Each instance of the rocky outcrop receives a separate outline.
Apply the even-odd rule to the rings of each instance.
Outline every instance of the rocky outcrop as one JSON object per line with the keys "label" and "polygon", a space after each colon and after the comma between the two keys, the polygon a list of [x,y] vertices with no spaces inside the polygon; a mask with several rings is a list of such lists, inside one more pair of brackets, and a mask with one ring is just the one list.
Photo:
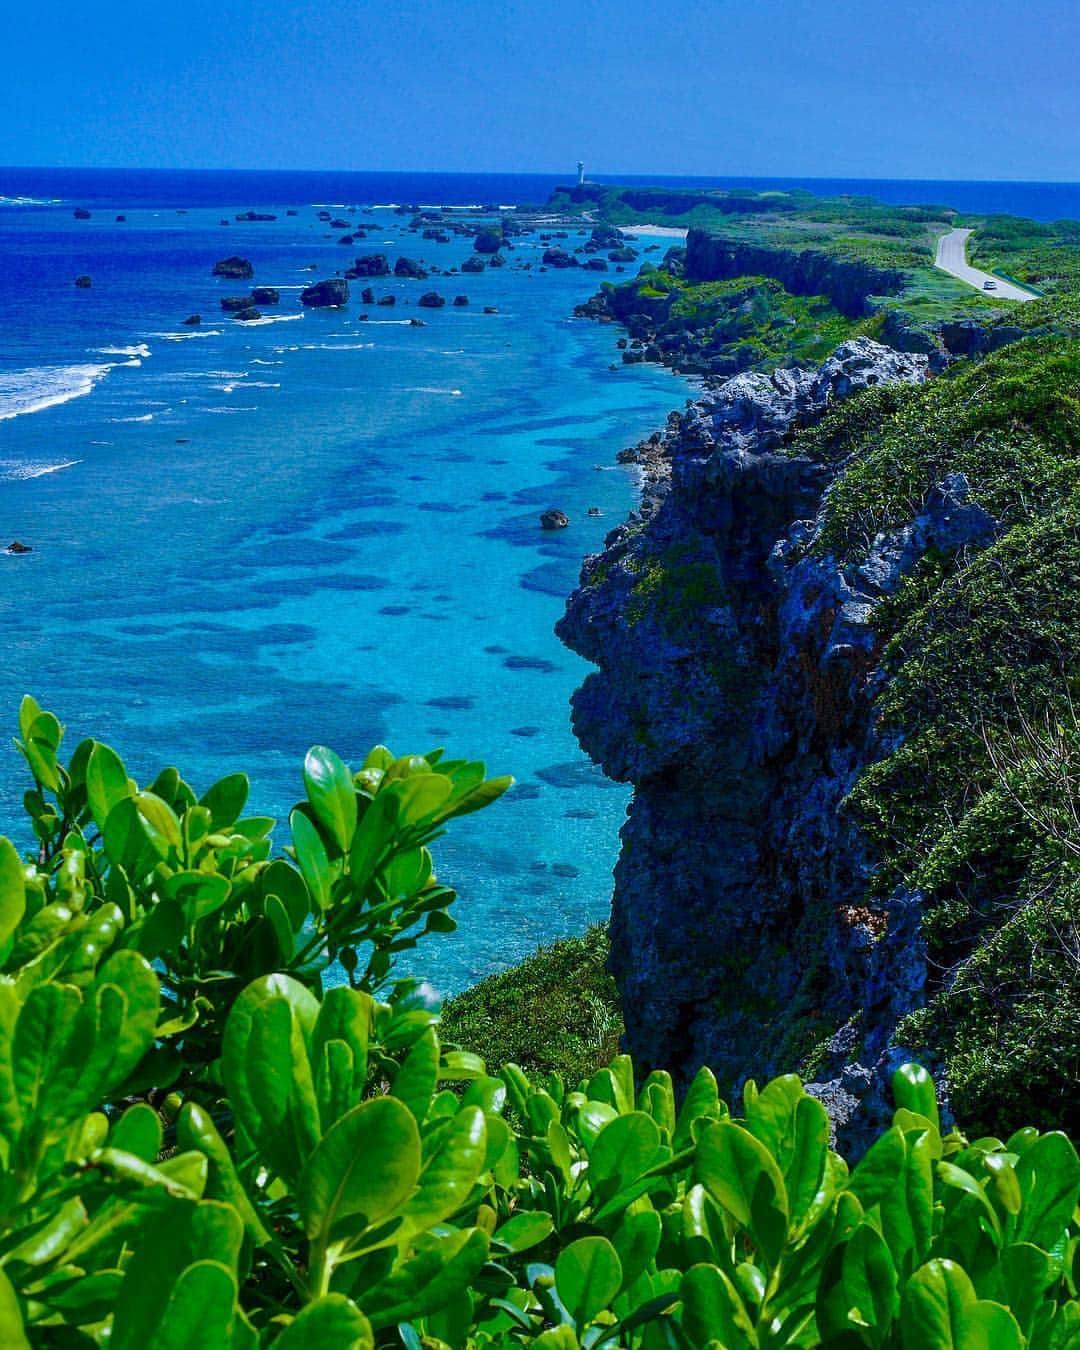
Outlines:
{"label": "rocky outcrop", "polygon": [[437,292],[432,291],[422,294],[417,302],[419,306],[427,308],[440,308],[446,305],[445,298]]}
{"label": "rocky outcrop", "polygon": [[280,295],[278,289],[268,286],[260,286],[253,288],[251,294],[251,304],[275,305],[280,302]]}
{"label": "rocky outcrop", "polygon": [[88,289],[92,287],[92,278],[88,275],[83,274],[76,277],[74,283],[75,287],[81,289]]}
{"label": "rocky outcrop", "polygon": [[540,514],[540,526],[545,530],[557,530],[566,528],[569,524],[569,518],[563,511],[551,507]]}
{"label": "rocky outcrop", "polygon": [[476,252],[489,255],[495,254],[503,246],[504,240],[502,234],[493,230],[481,230],[474,239],[474,248]]}
{"label": "rocky outcrop", "polygon": [[875,266],[855,259],[842,259],[818,250],[775,248],[731,241],[697,228],[689,230],[686,246],[685,273],[690,281],[716,281],[745,276],[768,276],[779,280],[786,290],[796,295],[827,295],[839,311],[849,317],[858,317],[871,312],[870,296],[899,294],[907,280],[901,270]]}
{"label": "rocky outcrop", "polygon": [[277,219],[276,215],[271,213],[257,212],[253,210],[248,211],[235,215],[235,220],[239,222],[271,222]]}
{"label": "rocky outcrop", "polygon": [[387,255],[381,253],[358,256],[350,270],[350,279],[357,278],[385,276],[391,272]]}
{"label": "rocky outcrop", "polygon": [[899,1051],[891,1037],[898,1020],[919,1003],[926,970],[919,934],[919,895],[899,893],[886,905],[868,909],[864,894],[875,861],[863,836],[839,808],[863,769],[885,753],[874,715],[880,645],[873,612],[928,551],[979,547],[994,538],[995,522],[970,500],[962,475],[942,481],[907,527],[869,541],[861,558],[844,564],[818,547],[819,512],[833,469],[792,451],[791,433],[855,390],[878,384],[925,379],[929,359],[860,338],[842,345],[819,369],[739,374],[693,404],[633,454],[645,478],[640,512],[608,536],[606,552],[588,559],[558,631],[568,645],[599,667],[573,697],[574,728],[582,744],[609,776],[636,787],[616,874],[612,924],[612,966],[622,994],[628,1046],[643,1070],[663,1064],[686,1076],[704,1061],[733,1093],[748,1074],[760,1079],[797,1068],[812,1050],[821,1094],[845,1138],[854,1145],[885,1102],[883,1086]]}
{"label": "rocky outcrop", "polygon": [[404,256],[399,256],[395,262],[393,270],[395,276],[410,279],[426,279],[429,274],[417,261]]}
{"label": "rocky outcrop", "polygon": [[254,275],[253,264],[247,259],[234,255],[216,262],[212,270],[212,275],[218,277],[242,280],[251,279]]}
{"label": "rocky outcrop", "polygon": [[348,282],[339,278],[331,278],[316,283],[304,289],[300,295],[301,302],[305,307],[316,308],[339,307],[347,303],[349,296]]}

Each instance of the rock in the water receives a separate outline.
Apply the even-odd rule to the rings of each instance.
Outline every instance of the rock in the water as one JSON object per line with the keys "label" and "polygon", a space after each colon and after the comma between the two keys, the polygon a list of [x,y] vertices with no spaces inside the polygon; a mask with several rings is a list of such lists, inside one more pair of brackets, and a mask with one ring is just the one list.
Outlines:
{"label": "rock in the water", "polygon": [[498,314],[498,309],[496,306],[492,306],[484,306],[483,310],[484,314],[491,315]]}
{"label": "rock in the water", "polygon": [[356,278],[383,276],[390,274],[390,268],[387,255],[380,253],[356,257],[352,270]]}
{"label": "rock in the water", "polygon": [[249,279],[253,277],[254,271],[251,261],[235,255],[219,261],[213,266],[212,275],[232,279]]}
{"label": "rock in the water", "polygon": [[80,220],[87,220],[91,218],[91,212],[84,208],[79,207],[74,209],[73,214],[74,218]]}
{"label": "rock in the water", "polygon": [[253,306],[249,305],[234,314],[234,318],[238,321],[249,322],[260,319],[263,317],[260,311]]}
{"label": "rock in the water", "polygon": [[425,321],[418,318],[414,317],[409,320],[409,325],[415,327],[422,327],[426,326]]}
{"label": "rock in the water", "polygon": [[266,222],[273,221],[277,219],[276,215],[268,213],[261,213],[251,210],[235,215],[235,219],[240,222]]}
{"label": "rock in the water", "polygon": [[551,531],[566,528],[570,522],[567,515],[559,509],[551,508],[543,512],[540,517],[541,528]]}
{"label": "rock in the water", "polygon": [[76,288],[85,289],[91,288],[92,284],[92,280],[90,276],[85,274],[76,277],[74,284]]}
{"label": "rock in the water", "polygon": [[253,288],[251,295],[252,304],[277,305],[280,301],[279,291],[275,288],[267,286],[261,286]]}
{"label": "rock in the water", "polygon": [[404,256],[400,256],[396,259],[393,270],[395,276],[412,279],[427,279],[428,273],[418,262]]}
{"label": "rock in the water", "polygon": [[503,244],[503,235],[492,230],[482,230],[474,240],[474,248],[478,253],[487,254],[496,254]]}
{"label": "rock in the water", "polygon": [[541,258],[544,265],[562,269],[579,265],[578,260],[559,246],[555,246],[546,250]]}
{"label": "rock in the water", "polygon": [[460,294],[454,297],[453,304],[456,307],[463,307],[468,306],[469,302],[468,295]]}
{"label": "rock in the water", "polygon": [[251,296],[235,296],[233,297],[222,297],[220,301],[220,305],[223,310],[228,313],[238,313],[246,309],[251,307],[252,301]]}
{"label": "rock in the water", "polygon": [[339,278],[332,278],[315,283],[302,291],[300,296],[301,302],[305,307],[317,308],[324,307],[339,307],[347,303],[349,296],[348,282]]}
{"label": "rock in the water", "polygon": [[609,271],[608,261],[598,257],[591,257],[584,265],[585,269],[596,271]]}
{"label": "rock in the water", "polygon": [[24,554],[33,551],[31,546],[26,545],[15,539],[8,547],[6,551],[10,554]]}
{"label": "rock in the water", "polygon": [[396,296],[392,294],[387,294],[380,297],[377,303],[379,306],[388,307],[393,307],[396,303]]}
{"label": "rock in the water", "polygon": [[485,271],[485,263],[483,258],[474,255],[467,258],[461,263],[461,272],[478,273]]}
{"label": "rock in the water", "polygon": [[361,303],[365,305],[372,305],[376,304],[376,300],[374,292],[372,288],[368,287],[363,289],[361,296]]}
{"label": "rock in the water", "polygon": [[184,319],[182,322],[184,326],[198,326],[202,323],[201,314],[197,313],[193,313]]}
{"label": "rock in the water", "polygon": [[126,223],[127,217],[123,214],[118,214],[115,218],[116,223]]}
{"label": "rock in the water", "polygon": [[417,303],[422,307],[429,308],[439,308],[444,306],[446,302],[444,297],[437,292],[431,291],[423,294],[419,299]]}

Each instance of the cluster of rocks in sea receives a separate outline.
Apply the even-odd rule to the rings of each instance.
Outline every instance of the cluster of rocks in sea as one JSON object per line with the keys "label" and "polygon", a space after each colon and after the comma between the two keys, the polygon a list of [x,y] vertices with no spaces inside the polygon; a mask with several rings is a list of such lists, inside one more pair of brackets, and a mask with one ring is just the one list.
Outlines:
{"label": "cluster of rocks in sea", "polygon": [[827,1103],[840,1137],[857,1147],[888,1113],[887,1082],[903,1051],[893,1035],[899,1020],[920,1003],[928,972],[918,926],[919,894],[899,891],[875,910],[866,908],[866,886],[875,861],[862,833],[838,808],[864,768],[886,750],[873,710],[883,682],[874,610],[910,576],[926,553],[981,548],[995,537],[996,523],[971,498],[962,474],[943,479],[908,523],[867,542],[861,558],[845,562],[815,547],[833,468],[795,452],[791,433],[858,388],[927,379],[930,358],[859,338],[841,345],[819,368],[740,373],[707,392],[625,457],[639,464],[644,481],[640,510],[607,537],[605,552],[588,558],[558,630],[565,643],[599,668],[573,696],[573,722],[579,741],[610,777],[635,786],[617,870],[612,923],[612,967],[622,994],[628,1048],[644,1068],[663,1063],[685,1079],[704,1061],[730,1084],[790,1070],[810,1026],[838,1029],[820,1050],[815,1092]]}

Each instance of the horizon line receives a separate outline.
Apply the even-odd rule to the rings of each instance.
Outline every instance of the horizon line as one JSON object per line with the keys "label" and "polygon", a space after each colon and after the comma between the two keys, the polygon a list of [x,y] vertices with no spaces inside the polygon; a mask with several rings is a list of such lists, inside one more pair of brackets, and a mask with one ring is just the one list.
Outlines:
{"label": "horizon line", "polygon": [[[572,179],[575,170],[511,169],[468,170],[450,169],[408,169],[257,167],[211,167],[126,165],[2,164],[0,173],[26,171],[226,174],[355,174],[475,178],[490,177],[552,178],[565,173]],[[1080,180],[1032,178],[952,178],[830,173],[703,173],[699,172],[663,173],[643,173],[639,170],[613,170],[595,174],[589,181],[616,181],[631,178],[655,181],[694,178],[718,182],[739,181],[745,179],[765,181],[827,182],[848,181],[874,183],[921,183],[1040,186],[1065,187],[1080,186]]]}

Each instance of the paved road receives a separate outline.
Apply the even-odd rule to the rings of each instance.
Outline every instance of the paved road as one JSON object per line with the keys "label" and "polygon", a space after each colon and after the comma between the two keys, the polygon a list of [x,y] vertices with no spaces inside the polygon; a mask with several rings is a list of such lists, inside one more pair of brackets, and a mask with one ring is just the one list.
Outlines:
{"label": "paved road", "polygon": [[969,265],[966,259],[966,243],[973,230],[964,228],[957,228],[939,237],[935,262],[937,267],[982,291],[987,280],[995,282],[994,290],[984,291],[988,297],[995,299],[1003,298],[1020,301],[1029,301],[1038,298],[1031,292]]}

